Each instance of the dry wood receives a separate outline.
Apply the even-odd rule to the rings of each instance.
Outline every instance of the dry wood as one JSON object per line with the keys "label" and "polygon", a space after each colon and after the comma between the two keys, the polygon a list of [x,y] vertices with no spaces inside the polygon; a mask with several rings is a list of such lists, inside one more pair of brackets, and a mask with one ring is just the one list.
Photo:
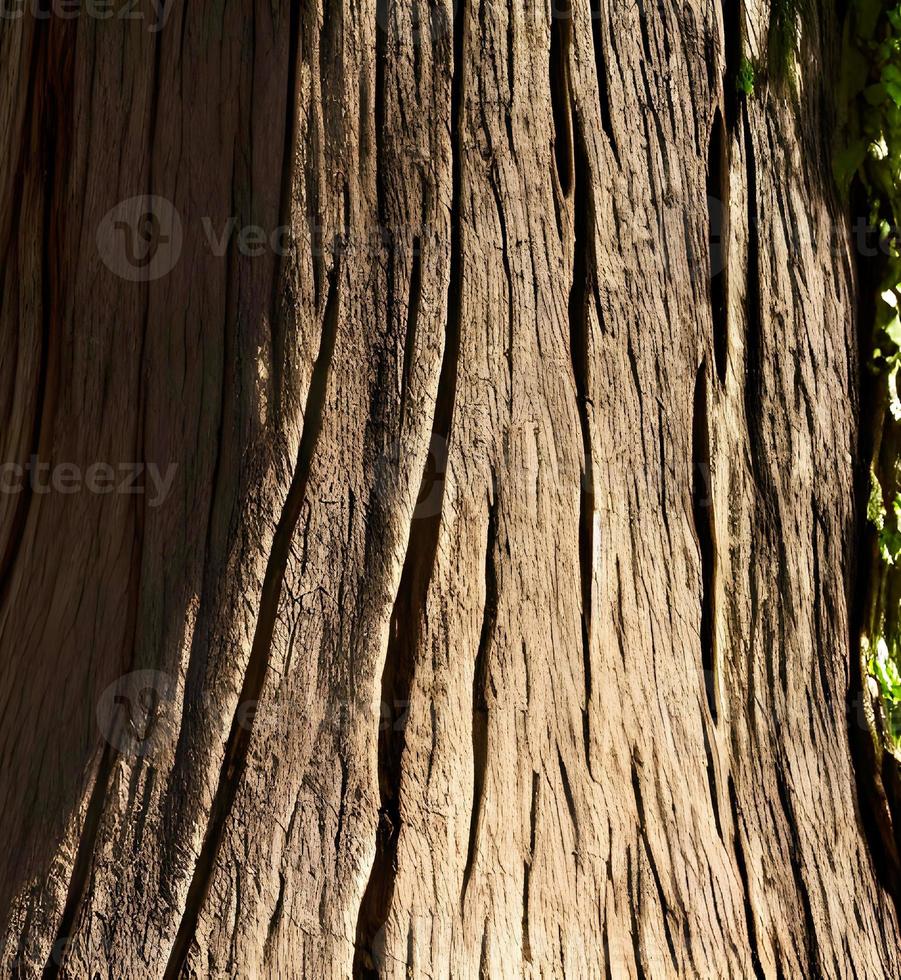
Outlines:
{"label": "dry wood", "polygon": [[[796,94],[733,95],[742,24],[754,53],[769,11],[665,0],[555,0],[555,5],[509,0],[236,0],[137,8],[141,19],[26,15],[0,24],[0,175],[2,459],[48,465],[143,464],[144,493],[0,493],[0,911],[3,976],[34,977],[880,977],[901,975],[890,830],[857,715],[851,640],[859,517],[854,498],[858,379],[853,248],[829,167],[838,25],[822,12]],[[156,278],[109,260],[110,210],[141,194],[164,223],[174,267]],[[283,233],[284,249],[248,247],[247,227]],[[174,472],[165,501],[153,500],[148,475]]]}

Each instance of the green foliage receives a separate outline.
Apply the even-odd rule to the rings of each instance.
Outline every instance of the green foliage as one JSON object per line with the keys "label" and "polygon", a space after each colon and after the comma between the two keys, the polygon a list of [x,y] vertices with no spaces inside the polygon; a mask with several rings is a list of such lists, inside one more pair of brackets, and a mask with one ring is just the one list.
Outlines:
{"label": "green foliage", "polygon": [[869,661],[867,670],[876,681],[880,691],[887,721],[893,742],[898,745],[898,734],[901,729],[901,674],[898,667],[898,651],[897,647],[890,650],[884,639],[880,638],[877,644],[876,651]]}
{"label": "green foliage", "polygon": [[769,79],[779,84],[786,80],[793,81],[795,77],[801,24],[810,12],[809,0],[772,0],[767,38],[767,69]]}
{"label": "green foliage", "polygon": [[757,71],[753,63],[748,58],[743,56],[740,65],[736,78],[736,86],[738,91],[747,97],[751,97],[754,94],[756,81]]}
{"label": "green foliage", "polygon": [[874,298],[875,311],[869,339],[869,368],[876,391],[872,432],[871,488],[866,516],[872,529],[873,553],[863,639],[865,649],[876,652],[867,659],[867,670],[876,682],[885,711],[887,740],[896,748],[901,747],[901,508],[901,401],[898,396],[898,375],[901,364],[901,242],[898,231],[901,226],[901,4],[895,0],[852,0],[844,35],[841,89],[844,113],[842,123],[844,142],[832,161],[839,185],[846,191],[856,180],[866,195],[870,236],[877,245],[879,287]]}

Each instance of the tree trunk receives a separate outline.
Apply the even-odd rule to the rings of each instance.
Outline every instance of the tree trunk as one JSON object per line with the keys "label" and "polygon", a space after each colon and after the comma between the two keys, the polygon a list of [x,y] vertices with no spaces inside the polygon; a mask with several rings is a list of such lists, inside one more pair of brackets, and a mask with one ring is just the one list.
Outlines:
{"label": "tree trunk", "polygon": [[556,0],[556,6],[471,0],[241,0],[25,14],[0,31],[0,123],[12,149],[0,158],[2,459],[23,467],[20,491],[0,494],[0,841],[1,974],[22,977],[866,977],[901,976],[895,843],[860,715],[855,645],[859,391],[854,248],[830,169],[839,29],[832,12],[817,12],[796,89],[735,96],[739,58],[761,53],[768,12],[762,5]]}

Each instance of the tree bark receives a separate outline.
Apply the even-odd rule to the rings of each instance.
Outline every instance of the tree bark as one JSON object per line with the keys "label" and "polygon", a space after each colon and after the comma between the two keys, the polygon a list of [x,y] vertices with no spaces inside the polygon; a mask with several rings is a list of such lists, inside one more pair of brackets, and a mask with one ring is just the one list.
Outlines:
{"label": "tree bark", "polygon": [[[0,122],[11,150],[0,158],[2,459],[57,476],[62,465],[140,473],[135,492],[68,492],[35,484],[0,496],[0,841],[1,973],[21,977],[658,977],[899,976],[896,858],[888,808],[866,749],[856,662],[859,387],[854,248],[830,169],[839,27],[830,11],[815,13],[796,90],[734,95],[743,31],[750,56],[762,53],[765,5],[559,0],[554,6],[483,0],[246,0],[135,8],[140,18],[26,14],[0,30]],[[152,475],[174,474],[164,496]]]}

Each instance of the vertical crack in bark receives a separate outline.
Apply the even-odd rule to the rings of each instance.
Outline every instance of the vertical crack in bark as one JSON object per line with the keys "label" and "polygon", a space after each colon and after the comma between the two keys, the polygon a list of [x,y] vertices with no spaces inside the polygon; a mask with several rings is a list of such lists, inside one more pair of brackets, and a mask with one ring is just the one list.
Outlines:
{"label": "vertical crack in bark", "polygon": [[730,774],[728,781],[729,797],[732,815],[733,835],[733,841],[737,867],[743,891],[744,901],[745,917],[753,969],[756,980],[765,980],[765,974],[762,965],[759,950],[756,922],[751,900],[747,867],[741,835],[738,802],[733,778]]}
{"label": "vertical crack in bark", "polygon": [[669,923],[669,905],[662,884],[648,837],[646,819],[636,762],[633,755],[631,763],[631,770],[632,786],[637,809],[639,836],[643,845],[658,895],[665,936],[672,964],[677,973],[680,973],[676,949]]}
{"label": "vertical crack in bark", "polygon": [[398,439],[402,439],[407,409],[410,376],[413,362],[422,294],[421,267],[421,239],[417,236],[413,241],[412,268],[410,278],[405,339],[403,355],[400,400],[400,417]]}
{"label": "vertical crack in bark", "polygon": [[[353,968],[354,978],[378,977],[383,950],[377,948],[383,941],[394,892],[401,817],[400,796],[403,758],[406,746],[405,720],[415,669],[418,636],[436,558],[445,487],[441,474],[434,481],[429,474],[433,454],[431,450],[421,482],[418,506],[428,506],[428,515],[414,515],[400,583],[389,625],[389,637],[381,683],[381,710],[388,713],[380,723],[378,755],[380,803],[374,862],[358,913]],[[452,163],[451,238],[446,333],[434,413],[432,446],[447,447],[455,407],[462,318],[463,263],[461,217],[462,183],[462,126],[464,102],[464,38],[468,7],[468,0],[461,0],[453,20],[453,67],[450,110]]]}
{"label": "vertical crack in bark", "polygon": [[728,230],[729,182],[727,139],[720,110],[716,108],[708,142],[707,178],[708,234],[709,258],[709,291],[713,328],[713,349],[717,375],[721,384],[725,382],[728,356],[728,260],[729,234]]}
{"label": "vertical crack in bark", "polygon": [[589,369],[589,299],[591,295],[594,207],[590,169],[581,121],[577,115],[575,123],[574,245],[573,274],[568,306],[570,348],[582,440],[582,455],[580,479],[579,550],[583,671],[584,684],[583,737],[586,760],[591,772],[590,733],[590,713],[593,681],[591,659],[593,564],[595,548],[594,533],[594,472],[589,414],[590,396]]}
{"label": "vertical crack in bark", "polygon": [[647,975],[643,964],[641,927],[638,916],[638,910],[641,906],[641,882],[636,861],[635,873],[633,878],[633,866],[631,845],[626,846],[626,869],[628,900],[634,961],[638,980],[646,980]]}
{"label": "vertical crack in bark", "polygon": [[738,79],[742,55],[742,24],[744,17],[744,10],[741,0],[722,0],[721,5],[723,25],[723,53],[724,57],[723,78],[723,104],[727,131],[732,134],[737,120],[739,99],[738,94]]}
{"label": "vertical crack in bark", "polygon": [[507,362],[509,386],[508,408],[512,416],[514,373],[514,295],[512,273],[510,261],[508,231],[499,185],[497,159],[495,159],[489,178],[495,202],[496,210],[501,231],[502,247],[502,261],[504,269],[507,288]]}
{"label": "vertical crack in bark", "polygon": [[330,371],[336,342],[340,314],[341,243],[336,243],[334,264],[331,271],[319,349],[312,373],[304,411],[303,428],[294,475],[275,531],[262,589],[256,628],[243,684],[231,725],[219,778],[209,816],[202,846],[192,876],[182,917],[164,974],[165,980],[175,980],[181,973],[211,881],[222,836],[244,772],[254,724],[245,717],[241,706],[259,701],[269,665],[273,635],[294,533],[305,501],[312,461],[322,427]]}
{"label": "vertical crack in bark", "polygon": [[702,589],[701,602],[700,637],[703,675],[709,708],[714,724],[718,722],[716,638],[716,557],[714,516],[712,493],[712,482],[707,400],[707,368],[704,360],[697,373],[694,397],[692,443],[693,474],[692,495],[694,525],[700,553]]}
{"label": "vertical crack in bark", "polygon": [[621,165],[617,141],[613,129],[610,108],[610,101],[605,49],[604,50],[605,38],[603,0],[591,0],[592,34],[600,112],[600,117],[602,128],[609,141],[617,166]]}
{"label": "vertical crack in bark", "polygon": [[752,469],[758,488],[762,490],[768,486],[769,480],[762,467],[760,445],[762,441],[762,425],[761,412],[763,359],[762,314],[760,288],[760,279],[762,272],[759,253],[759,224],[756,161],[748,107],[744,104],[743,123],[745,151],[747,163],[747,188],[748,202],[747,225],[746,320],[745,346],[746,354],[744,389],[745,412],[749,433]]}
{"label": "vertical crack in bark", "polygon": [[564,197],[568,197],[572,189],[573,179],[573,149],[572,108],[570,94],[570,73],[569,60],[572,32],[572,19],[571,0],[556,0],[551,6],[551,31],[549,64],[551,105],[554,127],[554,152],[559,183]]}
{"label": "vertical crack in bark", "polygon": [[563,792],[574,834],[577,854],[578,855],[579,840],[580,836],[578,817],[578,811],[572,789],[567,769],[558,745],[557,751],[558,764]]}
{"label": "vertical crack in bark", "polygon": [[497,487],[495,482],[489,508],[484,577],[485,581],[485,602],[479,644],[473,672],[472,697],[473,797],[467,853],[462,882],[460,903],[461,911],[464,906],[474,864],[479,827],[481,821],[488,757],[488,708],[487,695],[488,673],[488,656],[493,640],[497,620],[498,602],[497,568],[496,561],[498,509]]}
{"label": "vertical crack in bark", "polygon": [[[292,228],[293,198],[298,129],[298,104],[301,75],[300,69],[301,53],[301,7],[303,0],[290,0],[288,48],[288,72],[286,96],[283,153],[279,207],[279,227]],[[291,249],[286,247],[279,256],[273,282],[273,291],[270,313],[270,337],[274,404],[280,407],[282,388],[285,351],[284,346],[284,323],[286,315],[286,305],[279,295],[286,285],[286,273]]]}
{"label": "vertical crack in bark", "polygon": [[530,831],[528,856],[524,863],[522,928],[523,938],[523,957],[526,963],[532,963],[532,955],[530,934],[529,915],[531,876],[535,858],[537,819],[539,799],[540,777],[538,772],[532,771],[532,782],[530,812]]}
{"label": "vertical crack in bark", "polygon": [[707,776],[716,830],[721,841],[724,840],[720,811],[716,772],[714,762],[713,751],[708,732],[706,720],[702,725],[707,765]]}
{"label": "vertical crack in bark", "polygon": [[798,829],[797,814],[790,796],[785,776],[784,763],[780,762],[775,767],[777,788],[781,805],[786,818],[789,837],[789,847],[790,863],[804,918],[804,944],[808,961],[808,976],[815,977],[826,976],[821,960],[816,927],[813,914],[808,887],[803,875]]}

